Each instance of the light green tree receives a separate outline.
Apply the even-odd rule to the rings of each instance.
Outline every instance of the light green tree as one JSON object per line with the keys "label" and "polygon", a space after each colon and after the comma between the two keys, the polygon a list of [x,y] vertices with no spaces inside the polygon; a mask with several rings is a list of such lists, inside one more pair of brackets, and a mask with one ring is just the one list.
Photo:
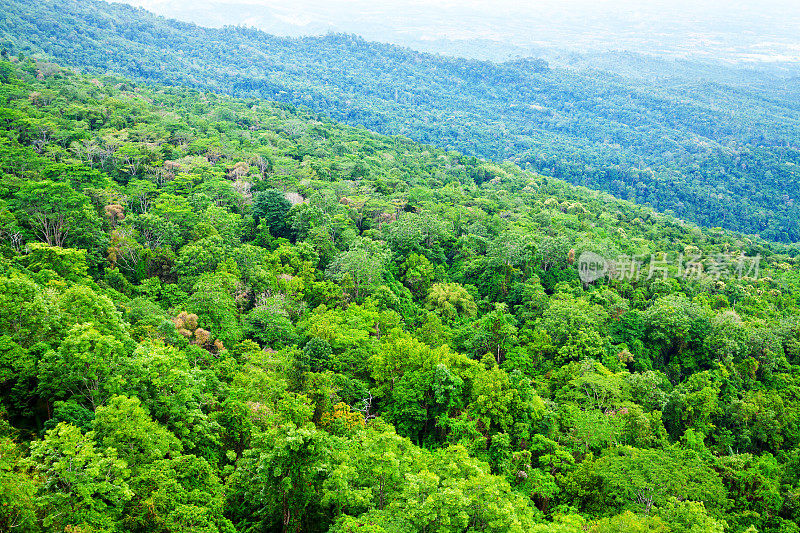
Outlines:
{"label": "light green tree", "polygon": [[126,462],[118,458],[115,449],[98,449],[90,435],[83,435],[78,428],[62,422],[46,434],[44,440],[33,443],[31,447],[30,464],[42,481],[35,498],[43,518],[42,524],[46,529],[63,531],[69,526],[89,528],[100,530],[113,530],[121,516],[124,505],[133,495],[127,481],[129,473]]}
{"label": "light green tree", "polygon": [[345,283],[352,284],[352,291],[354,300],[359,302],[373,290],[381,284],[388,264],[389,254],[383,244],[367,238],[359,238],[351,245],[348,251],[342,253],[335,257],[328,267],[327,274],[330,278]]}
{"label": "light green tree", "polygon": [[39,369],[40,384],[39,390],[45,397],[59,399],[75,398],[92,409],[104,404],[107,399],[120,389],[123,377],[121,372],[124,351],[122,342],[109,335],[104,335],[89,324],[79,324],[72,327],[57,350],[48,351],[40,362]]}

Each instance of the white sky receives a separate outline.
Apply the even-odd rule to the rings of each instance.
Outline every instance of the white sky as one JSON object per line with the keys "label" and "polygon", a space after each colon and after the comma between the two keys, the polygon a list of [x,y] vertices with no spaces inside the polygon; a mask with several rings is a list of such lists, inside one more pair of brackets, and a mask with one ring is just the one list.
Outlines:
{"label": "white sky", "polygon": [[457,39],[485,38],[517,46],[541,45],[577,49],[623,49],[658,53],[725,56],[743,58],[760,54],[775,57],[800,55],[800,0],[413,0],[117,0],[142,7],[161,15],[211,26],[234,24],[258,27],[268,32],[282,35],[319,34],[332,30],[361,34],[369,39],[393,42],[421,41],[440,38]]}
{"label": "white sky", "polygon": [[391,9],[398,11],[411,7],[429,12],[439,11],[504,13],[508,14],[541,10],[548,12],[604,12],[655,15],[673,13],[677,11],[706,14],[724,19],[737,12],[762,11],[776,18],[788,14],[796,17],[800,11],[800,4],[795,0],[766,0],[762,1],[744,0],[390,0],[182,0],[122,0],[123,2],[151,9],[165,9],[176,10],[204,4],[209,5],[244,4],[255,6],[267,6],[284,10],[301,10],[309,8],[327,9],[334,7],[338,10]]}

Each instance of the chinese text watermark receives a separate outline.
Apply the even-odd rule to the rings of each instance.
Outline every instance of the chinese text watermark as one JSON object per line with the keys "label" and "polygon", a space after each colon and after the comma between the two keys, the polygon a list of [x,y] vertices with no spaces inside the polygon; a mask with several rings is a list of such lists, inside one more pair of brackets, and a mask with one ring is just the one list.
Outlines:
{"label": "chinese text watermark", "polygon": [[577,264],[580,279],[586,284],[608,276],[609,280],[632,281],[673,278],[694,279],[706,277],[718,280],[725,278],[735,277],[740,279],[745,277],[758,278],[760,263],[760,255],[748,256],[743,254],[719,253],[705,255],[701,253],[679,253],[670,255],[663,253],[636,256],[630,255],[619,255],[613,258],[606,258],[599,254],[587,251],[582,253],[578,259]]}

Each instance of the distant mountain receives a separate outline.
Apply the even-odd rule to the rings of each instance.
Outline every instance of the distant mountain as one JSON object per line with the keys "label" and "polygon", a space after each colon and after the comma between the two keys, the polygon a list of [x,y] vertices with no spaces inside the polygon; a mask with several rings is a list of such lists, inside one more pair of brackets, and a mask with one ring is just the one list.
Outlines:
{"label": "distant mountain", "polygon": [[564,50],[583,53],[625,50],[676,58],[769,65],[798,59],[800,39],[794,29],[800,25],[800,10],[793,0],[763,0],[759,2],[732,0],[723,3],[692,0],[618,0],[614,2],[599,2],[591,0],[474,0],[456,2],[409,0],[240,0],[120,0],[125,3],[144,8],[161,16],[212,27],[231,25],[252,27],[281,36],[307,36],[332,32],[357,34],[371,40],[408,46],[415,49],[482,59],[503,60],[515,55],[530,55],[538,50]]}
{"label": "distant mountain", "polygon": [[[544,60],[523,58],[501,64],[432,55],[340,34],[311,38],[278,38],[253,29],[231,27],[212,29],[165,19],[129,6],[92,1],[35,2],[31,0],[2,0],[2,39],[7,53],[44,52],[60,61],[99,72],[111,70],[148,82],[192,86],[240,96],[265,98],[305,106],[345,122],[482,157],[510,159],[525,167],[666,211],[702,225],[736,229],[779,241],[800,241],[800,101],[795,83],[763,74],[704,76],[702,68],[668,60],[643,60],[640,77],[629,74],[639,59],[626,57],[612,72],[592,69],[591,58],[584,57],[575,69],[553,68]],[[610,68],[607,59],[597,60],[597,68]]]}

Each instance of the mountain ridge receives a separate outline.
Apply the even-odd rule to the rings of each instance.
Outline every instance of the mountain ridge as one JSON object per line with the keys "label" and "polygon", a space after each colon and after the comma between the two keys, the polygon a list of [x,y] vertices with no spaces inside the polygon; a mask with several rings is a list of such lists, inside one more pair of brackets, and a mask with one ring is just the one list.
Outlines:
{"label": "mountain ridge", "polygon": [[[767,85],[739,87],[691,81],[660,89],[653,84],[601,72],[589,73],[510,63],[499,64],[442,57],[344,35],[294,39],[275,37],[250,28],[210,29],[157,17],[132,6],[75,0],[41,4],[27,0],[5,0],[7,46],[44,51],[60,61],[101,72],[110,68],[144,81],[194,86],[240,96],[267,98],[306,106],[343,122],[386,134],[403,134],[415,140],[489,159],[511,159],[522,166],[666,211],[705,226],[736,229],[784,242],[800,240],[800,150],[800,110],[789,83],[777,80]],[[72,33],[84,46],[72,49],[63,45]]]}

